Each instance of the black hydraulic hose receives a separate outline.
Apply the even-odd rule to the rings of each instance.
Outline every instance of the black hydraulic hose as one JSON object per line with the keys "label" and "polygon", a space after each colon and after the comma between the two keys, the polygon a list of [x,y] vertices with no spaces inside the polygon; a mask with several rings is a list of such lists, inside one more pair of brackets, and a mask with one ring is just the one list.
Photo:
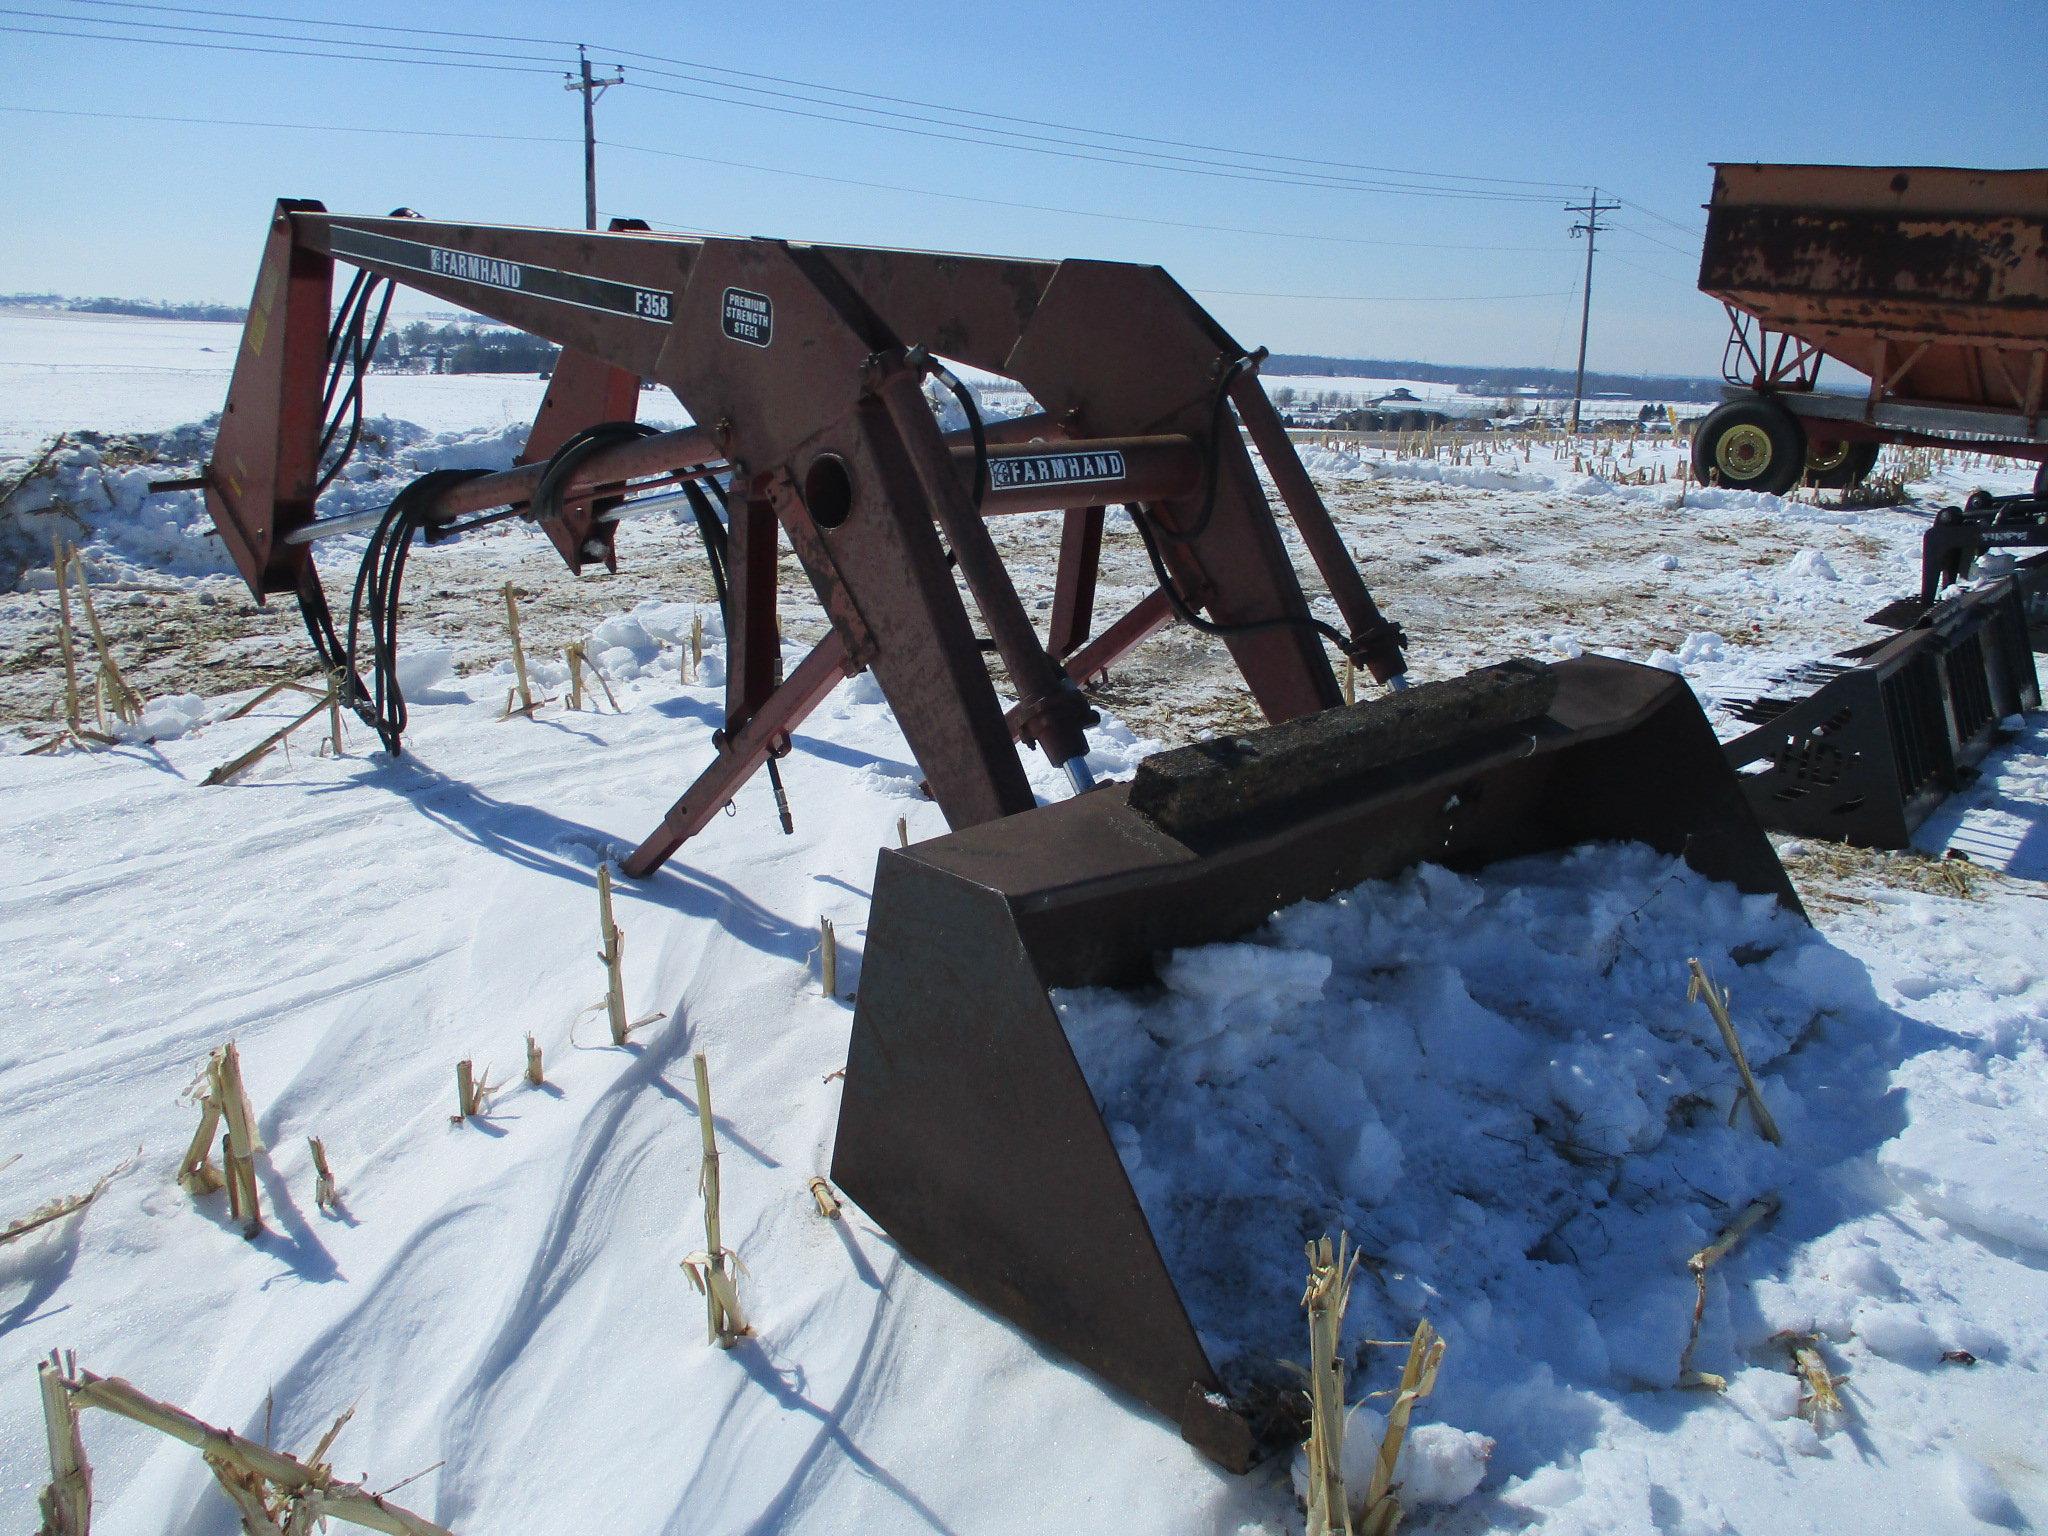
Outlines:
{"label": "black hydraulic hose", "polygon": [[983,507],[990,482],[989,458],[985,426],[976,401],[967,386],[937,359],[921,349],[915,349],[922,367],[953,393],[967,419],[975,453],[975,473],[972,498],[975,511],[979,515]]}
{"label": "black hydraulic hose", "polygon": [[[318,477],[315,498],[329,486],[352,457],[361,439],[364,422],[364,381],[385,330],[397,286],[396,281],[358,268],[331,324],[327,338],[328,379],[323,394],[324,426],[315,464],[326,461],[346,417],[349,425],[342,446]],[[369,306],[381,290],[382,297],[375,320],[364,333]],[[393,209],[390,218],[416,218],[420,216],[408,206]],[[345,368],[351,377],[348,389],[337,404],[336,397]]]}
{"label": "black hydraulic hose", "polygon": [[683,492],[691,507],[703,544],[722,623],[729,636],[730,616],[727,567],[729,536],[711,501],[695,479],[682,482]]}
{"label": "black hydraulic hose", "polygon": [[1229,421],[1228,395],[1236,379],[1252,362],[1251,355],[1237,358],[1223,370],[1212,400],[1203,471],[1203,497],[1200,509],[1192,525],[1186,529],[1168,528],[1171,535],[1183,541],[1191,541],[1205,532],[1213,517],[1217,498],[1220,469],[1220,441]]}
{"label": "black hydraulic hose", "polygon": [[1156,531],[1162,531],[1179,542],[1190,542],[1207,530],[1215,511],[1220,473],[1221,435],[1226,429],[1229,391],[1236,379],[1254,361],[1251,354],[1234,360],[1222,373],[1213,397],[1203,465],[1203,500],[1195,521],[1185,530],[1160,521],[1150,507],[1135,502],[1128,507],[1157,580],[1178,620],[1203,634],[1224,638],[1289,628],[1306,630],[1325,638],[1356,664],[1365,665],[1365,649],[1359,641],[1311,615],[1283,615],[1259,620],[1221,621],[1205,618],[1196,612],[1173,581],[1157,542]]}
{"label": "black hydraulic hose", "polygon": [[[319,458],[327,461],[316,483],[315,496],[324,491],[346,466],[360,442],[364,423],[364,381],[386,325],[397,286],[389,279],[372,278],[365,286],[351,286],[352,311],[347,300],[338,327],[342,332],[339,346],[331,350],[330,373],[324,401],[329,413],[319,449]],[[349,385],[338,402],[334,399],[345,361],[349,363]],[[365,336],[365,323],[371,302],[382,292],[376,317]],[[346,418],[347,432],[338,452],[328,456]]]}
{"label": "black hydraulic hose", "polygon": [[1178,619],[1203,634],[1225,638],[1288,628],[1308,630],[1325,638],[1356,664],[1364,665],[1364,646],[1329,624],[1310,615],[1283,615],[1260,620],[1222,621],[1207,619],[1194,611],[1174,582],[1156,542],[1151,512],[1137,503],[1128,507],[1159,585]]}
{"label": "black hydraulic hose", "polygon": [[658,435],[661,429],[640,422],[616,421],[595,424],[576,433],[562,443],[549,458],[541,479],[529,503],[529,514],[537,520],[559,516],[565,488],[575,469],[597,452],[620,443]]}
{"label": "black hydraulic hose", "polygon": [[[408,713],[397,676],[398,624],[404,570],[414,538],[427,527],[428,514],[439,497],[451,486],[489,473],[479,468],[430,471],[407,485],[392,502],[369,539],[352,594],[344,663],[339,671],[350,691],[349,704],[376,732],[393,757],[399,756]],[[366,615],[373,645],[370,698],[363,697],[357,666],[362,629]]]}

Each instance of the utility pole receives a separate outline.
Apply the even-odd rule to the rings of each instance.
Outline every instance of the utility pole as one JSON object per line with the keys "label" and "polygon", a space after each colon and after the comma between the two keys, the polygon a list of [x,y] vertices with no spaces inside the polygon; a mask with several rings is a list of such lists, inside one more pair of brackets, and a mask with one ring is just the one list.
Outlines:
{"label": "utility pole", "polygon": [[594,231],[597,227],[596,170],[594,128],[594,104],[606,87],[624,82],[623,73],[600,79],[594,78],[584,45],[578,44],[579,74],[565,77],[565,90],[582,92],[583,98],[585,193],[585,227]]}
{"label": "utility pole", "polygon": [[1577,434],[1580,425],[1590,313],[1590,298],[1596,237],[1601,228],[1600,215],[1618,210],[1620,203],[1601,204],[1596,186],[1592,190],[1587,205],[1568,205],[1566,211],[1584,216],[1584,222],[1573,225],[1570,232],[1574,239],[1583,234],[1586,240],[1586,266],[1582,297],[1582,321],[1570,424],[1570,431]]}

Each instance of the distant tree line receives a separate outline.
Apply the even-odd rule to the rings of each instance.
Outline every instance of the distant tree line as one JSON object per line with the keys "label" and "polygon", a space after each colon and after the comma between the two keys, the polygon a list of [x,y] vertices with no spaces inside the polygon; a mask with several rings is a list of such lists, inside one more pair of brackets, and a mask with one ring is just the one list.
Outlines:
{"label": "distant tree line", "polygon": [[[1573,381],[1572,371],[1537,367],[1442,365],[1406,360],[1367,359],[1276,353],[1260,366],[1267,376],[1310,375],[1404,379],[1457,385],[1464,394],[1502,398],[1516,391],[1548,399],[1569,399]],[[1628,398],[1714,402],[1720,399],[1721,381],[1702,377],[1629,375],[1587,372],[1584,386],[1588,395],[1616,395]]]}
{"label": "distant tree line", "polygon": [[506,373],[551,374],[558,348],[552,343],[520,331],[455,322],[437,325],[418,320],[387,332],[378,347],[372,366],[380,370],[419,373]]}
{"label": "distant tree line", "polygon": [[[98,297],[62,300],[64,309],[85,313],[132,316],[185,321],[243,322],[247,315],[247,307],[201,302],[176,303],[172,302]],[[38,296],[48,301],[56,296]]]}

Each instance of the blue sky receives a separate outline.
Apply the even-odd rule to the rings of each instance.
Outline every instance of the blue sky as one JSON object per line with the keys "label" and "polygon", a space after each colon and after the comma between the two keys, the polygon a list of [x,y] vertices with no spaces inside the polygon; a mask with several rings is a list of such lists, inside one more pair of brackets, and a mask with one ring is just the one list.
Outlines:
{"label": "blue sky", "polygon": [[[1562,208],[1592,183],[1627,200],[1595,268],[1593,367],[1711,374],[1724,328],[1718,307],[1691,290],[1712,160],[2048,165],[2048,7],[2042,0],[1751,4],[1377,4],[1367,8],[1181,4],[703,6],[495,3],[309,5],[299,0],[166,0],[154,7],[10,0],[0,10],[6,176],[0,178],[0,289],[246,300],[269,204],[278,195],[316,197],[335,210],[381,213],[402,202],[440,218],[575,225],[582,220],[579,103],[549,71],[574,62],[566,47],[318,27],[324,20],[589,41],[600,65],[623,64],[628,81],[599,103],[601,211],[719,233],[1159,262],[1199,295],[1241,340],[1289,351],[1565,366],[1572,362],[1583,251]],[[107,33],[121,22],[327,37],[348,59],[314,59],[37,35],[7,28]],[[370,41],[427,45],[477,69],[365,62]],[[368,133],[53,115],[55,111],[405,130]],[[294,50],[301,44],[246,36],[212,41]],[[1040,137],[980,143],[998,128]]]}

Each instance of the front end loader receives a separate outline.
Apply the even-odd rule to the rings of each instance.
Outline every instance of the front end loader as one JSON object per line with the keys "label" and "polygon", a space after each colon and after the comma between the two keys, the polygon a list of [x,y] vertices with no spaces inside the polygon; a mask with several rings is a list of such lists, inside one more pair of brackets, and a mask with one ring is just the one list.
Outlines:
{"label": "front end loader", "polygon": [[[873,671],[951,833],[880,857],[834,1162],[835,1177],[919,1263],[1176,1422],[1205,1453],[1241,1469],[1263,1449],[1204,1355],[1047,994],[1050,988],[1143,981],[1162,952],[1242,934],[1281,908],[1428,860],[1464,867],[1597,839],[1639,840],[1796,910],[1797,900],[1693,697],[1674,675],[1605,658],[1506,664],[1408,689],[1401,632],[1377,607],[1257,378],[1258,363],[1159,267],[672,236],[623,222],[595,233],[331,215],[310,202],[279,203],[204,491],[214,521],[256,597],[293,596],[327,670],[395,752],[405,725],[394,660],[405,552],[513,516],[537,523],[573,571],[616,564],[618,522],[640,509],[688,508],[701,536],[727,624],[726,718],[712,759],[624,862],[631,875],[653,872],[790,744],[793,729],[847,676]],[[560,358],[518,465],[499,473],[435,471],[374,516],[320,516],[317,503],[361,430],[363,392],[392,284],[411,287],[560,344]],[[1087,769],[1088,685],[1155,631],[1178,622],[1220,638],[1269,725],[1149,758],[1130,784],[1093,785]],[[1046,634],[1033,625],[989,532],[992,518],[1058,514],[1058,576]],[[811,582],[831,629],[785,677],[780,668],[775,565],[785,539]],[[1096,571],[1115,506],[1125,507],[1157,586],[1122,615],[1097,620]],[[325,535],[375,524],[344,623],[329,606],[314,556]],[[1042,409],[1017,420],[983,421],[949,363],[1018,380]],[[696,425],[663,433],[634,421],[643,381],[670,389]],[[1252,448],[1340,622],[1314,615]],[[1020,742],[1066,770],[1074,797],[1037,806],[1018,755]],[[923,392],[929,378],[959,393],[969,428],[942,432]],[[1333,652],[1387,687],[1382,697],[1344,706]],[[998,698],[984,643],[1015,702]],[[356,274],[336,307],[336,265]]]}

